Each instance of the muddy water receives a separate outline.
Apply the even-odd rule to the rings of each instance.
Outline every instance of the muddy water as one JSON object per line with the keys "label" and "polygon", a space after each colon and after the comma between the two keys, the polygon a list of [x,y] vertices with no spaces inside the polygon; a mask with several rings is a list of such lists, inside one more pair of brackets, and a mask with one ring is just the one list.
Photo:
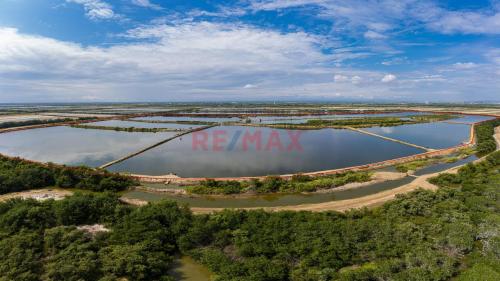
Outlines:
{"label": "muddy water", "polygon": [[209,270],[204,266],[198,263],[188,256],[184,256],[175,260],[173,266],[172,270],[168,273],[177,281],[209,281],[211,274]]}

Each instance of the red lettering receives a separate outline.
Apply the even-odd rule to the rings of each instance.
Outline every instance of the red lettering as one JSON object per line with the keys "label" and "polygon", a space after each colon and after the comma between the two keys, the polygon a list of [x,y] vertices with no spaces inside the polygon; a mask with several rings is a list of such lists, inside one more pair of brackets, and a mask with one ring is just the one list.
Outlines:
{"label": "red lettering", "polygon": [[266,150],[270,151],[273,147],[277,147],[279,151],[283,151],[283,149],[284,149],[280,139],[280,135],[279,135],[278,131],[274,130],[273,129],[270,135],[266,146]]}
{"label": "red lettering", "polygon": [[243,137],[243,150],[246,151],[248,150],[248,143],[255,143],[256,147],[256,150],[261,150],[261,146],[262,144],[261,142],[262,138],[262,134],[260,130],[258,131],[257,131],[252,134],[248,131],[246,131]]}
{"label": "red lettering", "polygon": [[192,136],[192,149],[194,150],[198,150],[198,147],[202,147],[200,148],[206,151],[207,150],[208,150],[207,142],[208,140],[208,133],[203,131],[196,131],[191,134]]}

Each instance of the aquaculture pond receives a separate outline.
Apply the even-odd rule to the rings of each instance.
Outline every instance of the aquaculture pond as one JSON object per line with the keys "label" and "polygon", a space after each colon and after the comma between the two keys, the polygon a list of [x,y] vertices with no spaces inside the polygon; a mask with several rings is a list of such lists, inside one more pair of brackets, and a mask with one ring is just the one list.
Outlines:
{"label": "aquaculture pond", "polygon": [[200,117],[194,116],[196,117],[188,116],[152,116],[148,117],[140,117],[129,119],[131,120],[135,120],[156,121],[162,121],[166,122],[179,121],[210,122],[237,122],[241,120],[240,118],[236,117]]}
{"label": "aquaculture pond", "polygon": [[488,120],[495,119],[495,117],[489,116],[485,116],[469,115],[465,115],[458,118],[449,120],[450,121],[457,122],[472,123],[484,121]]}
{"label": "aquaculture pond", "polygon": [[174,129],[187,130],[203,126],[203,125],[184,124],[172,123],[155,123],[139,122],[133,121],[112,120],[102,121],[83,124],[86,125],[99,126],[127,128],[131,127],[140,128],[167,128]]}
{"label": "aquaculture pond", "polygon": [[381,135],[434,149],[438,149],[450,147],[458,145],[463,142],[468,141],[470,137],[470,125],[462,124],[453,124],[442,122],[435,122],[433,123],[429,123],[406,125],[391,127],[379,127],[365,128],[364,130]]}
{"label": "aquaculture pond", "polygon": [[[227,196],[223,197],[209,196],[178,196],[162,193],[158,193],[139,191],[131,191],[125,194],[124,197],[149,201],[153,202],[163,199],[167,199],[174,200],[182,204],[187,204],[192,207],[217,208],[235,208],[287,206],[305,204],[312,204],[340,200],[352,199],[377,193],[383,191],[393,189],[411,182],[416,178],[408,176],[401,179],[377,183],[358,188],[335,191],[330,193],[292,194],[282,194],[238,196],[231,197]],[[477,159],[474,155],[469,157],[452,163],[443,163],[435,164],[417,171],[416,175],[423,175],[442,171],[471,162]]]}
{"label": "aquaculture pond", "polygon": [[27,130],[0,134],[0,153],[10,156],[16,156],[32,160],[74,165],[85,165],[95,167],[119,158],[153,144],[176,134],[175,132],[149,133],[117,132],[118,131],[71,128],[66,126],[55,127]]}
{"label": "aquaculture pond", "polygon": [[260,124],[258,123],[267,124],[285,123],[294,124],[300,124],[305,123],[309,120],[320,119],[324,120],[335,119],[361,118],[366,117],[397,117],[412,116],[416,115],[427,114],[420,112],[394,112],[392,113],[384,113],[366,114],[362,113],[356,114],[340,114],[318,115],[294,116],[257,116],[249,118],[253,123]]}
{"label": "aquaculture pond", "polygon": [[179,138],[108,168],[113,171],[153,175],[161,175],[173,173],[183,177],[220,177],[251,176],[305,172],[340,168],[371,163],[415,154],[423,152],[419,149],[348,130],[338,129],[304,130],[286,130],[261,127],[229,126],[219,126]]}

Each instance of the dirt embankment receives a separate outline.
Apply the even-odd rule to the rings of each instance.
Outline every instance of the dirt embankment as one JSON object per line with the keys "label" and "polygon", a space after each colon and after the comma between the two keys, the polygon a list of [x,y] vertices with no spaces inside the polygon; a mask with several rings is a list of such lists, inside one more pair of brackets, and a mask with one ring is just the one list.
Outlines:
{"label": "dirt embankment", "polygon": [[29,190],[20,192],[16,192],[2,195],[0,195],[0,202],[2,202],[10,199],[17,198],[27,199],[29,198],[39,200],[41,201],[51,199],[60,200],[67,196],[72,196],[73,192],[67,190],[57,189],[38,189],[36,190]]}

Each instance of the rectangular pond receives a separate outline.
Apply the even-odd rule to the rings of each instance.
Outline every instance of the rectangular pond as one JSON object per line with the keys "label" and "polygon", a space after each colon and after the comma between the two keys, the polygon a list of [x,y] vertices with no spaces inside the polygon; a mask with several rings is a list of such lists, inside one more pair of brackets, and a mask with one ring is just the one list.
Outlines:
{"label": "rectangular pond", "polygon": [[448,120],[451,121],[456,122],[473,123],[478,122],[495,119],[495,117],[489,116],[468,115],[467,115],[465,115],[459,118]]}
{"label": "rectangular pond", "polygon": [[318,115],[294,116],[261,116],[251,117],[252,123],[273,124],[279,123],[300,124],[305,123],[309,120],[324,120],[347,119],[352,118],[375,117],[401,117],[418,115],[427,114],[422,112],[395,112],[391,113],[382,113],[366,114],[362,113],[358,114],[340,114]]}
{"label": "rectangular pond", "polygon": [[197,117],[185,116],[151,116],[147,117],[140,117],[129,119],[131,120],[135,120],[156,121],[172,122],[179,121],[192,121],[199,122],[197,121],[208,122],[237,122],[241,120],[240,118],[236,117],[201,117],[195,116]]}
{"label": "rectangular pond", "polygon": [[26,130],[0,134],[0,153],[10,156],[16,156],[36,161],[49,162],[72,165],[84,165],[95,167],[119,158],[165,139],[176,134],[175,132],[147,133],[121,132],[105,130],[93,130],[73,128],[64,126]]}
{"label": "rectangular pond", "polygon": [[364,130],[384,136],[396,139],[434,149],[440,149],[455,146],[469,140],[470,136],[470,125],[462,124],[452,124],[441,122],[436,122],[432,123],[429,123],[406,125],[391,127],[380,127],[364,128]]}
{"label": "rectangular pond", "polygon": [[113,171],[152,175],[161,175],[173,173],[183,177],[223,177],[256,176],[305,172],[341,168],[371,163],[416,154],[423,152],[422,150],[349,130],[333,129],[311,130],[285,130],[260,127],[229,126],[211,128],[194,134],[187,135],[160,146],[108,168]]}
{"label": "rectangular pond", "polygon": [[195,128],[202,127],[203,125],[186,124],[170,123],[157,123],[137,122],[133,121],[115,120],[108,120],[106,121],[102,121],[82,124],[84,125],[103,126],[110,127],[131,128],[129,127],[142,128],[167,128],[172,129],[187,130]]}

